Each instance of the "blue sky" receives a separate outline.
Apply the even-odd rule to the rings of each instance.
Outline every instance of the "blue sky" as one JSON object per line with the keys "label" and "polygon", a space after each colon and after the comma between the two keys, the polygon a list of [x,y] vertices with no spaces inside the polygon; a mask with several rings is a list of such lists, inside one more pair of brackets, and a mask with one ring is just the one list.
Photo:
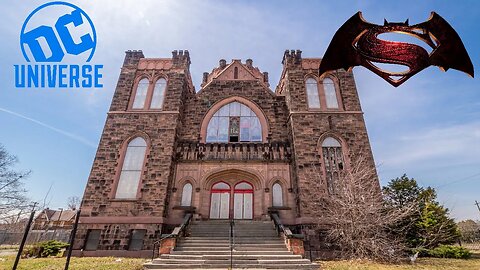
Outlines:
{"label": "blue sky", "polygon": [[[146,57],[170,57],[173,49],[189,49],[192,61],[191,72],[197,92],[204,71],[209,71],[218,64],[219,59],[253,59],[254,65],[269,73],[271,88],[275,88],[282,68],[281,61],[285,49],[302,49],[304,57],[322,57],[336,29],[357,11],[361,11],[368,21],[382,25],[384,17],[389,21],[405,21],[408,17],[411,24],[426,21],[431,11],[436,11],[452,25],[461,37],[477,71],[480,63],[480,36],[478,32],[480,13],[480,1],[220,1],[123,1],[119,0],[93,1],[69,1],[79,6],[90,16],[97,30],[98,46],[92,62],[104,65],[103,89],[15,89],[14,84],[13,65],[25,63],[19,45],[19,35],[23,22],[30,12],[47,1],[19,1],[7,0],[0,3],[0,16],[6,23],[0,24],[2,39],[0,45],[0,143],[20,159],[19,169],[30,169],[34,172],[25,183],[33,200],[42,201],[51,186],[51,191],[47,200],[51,208],[65,207],[68,196],[82,196],[118,77],[125,50],[142,49]],[[378,171],[382,184],[405,173],[423,185],[437,188],[440,201],[449,208],[456,219],[480,219],[480,213],[473,203],[480,198],[480,81],[455,70],[444,72],[435,67],[431,67],[416,75],[396,89],[363,67],[355,67],[354,72]]]}

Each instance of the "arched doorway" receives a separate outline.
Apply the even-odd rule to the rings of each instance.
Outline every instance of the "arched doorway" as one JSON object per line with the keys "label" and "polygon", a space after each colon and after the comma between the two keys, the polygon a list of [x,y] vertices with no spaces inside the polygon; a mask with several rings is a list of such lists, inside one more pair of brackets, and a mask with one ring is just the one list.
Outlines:
{"label": "arched doorway", "polygon": [[231,187],[227,183],[223,182],[218,182],[212,186],[211,194],[210,215],[210,219],[228,219],[230,211],[230,197]]}
{"label": "arched doorway", "polygon": [[241,182],[236,184],[234,190],[234,219],[253,219],[253,189],[252,185],[247,182]]}
{"label": "arched doorway", "polygon": [[[253,219],[253,187],[250,183],[243,181],[236,184],[232,190],[230,185],[222,181],[213,184],[211,191],[210,214],[210,219],[228,219],[232,216],[229,214],[233,212],[233,219]],[[233,198],[233,204],[229,201]],[[232,192],[233,196],[231,196]]]}

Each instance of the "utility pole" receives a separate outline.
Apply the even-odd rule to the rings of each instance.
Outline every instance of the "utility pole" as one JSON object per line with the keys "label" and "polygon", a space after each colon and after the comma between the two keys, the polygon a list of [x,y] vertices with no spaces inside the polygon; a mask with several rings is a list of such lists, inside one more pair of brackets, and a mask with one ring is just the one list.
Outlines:
{"label": "utility pole", "polygon": [[32,211],[31,212],[30,217],[27,224],[26,225],[22,241],[19,248],[14,264],[12,270],[16,270],[22,253],[25,243],[27,239],[28,235],[34,216],[35,212],[35,208],[37,204],[36,201],[33,205]]}
{"label": "utility pole", "polygon": [[69,241],[69,245],[67,253],[66,262],[64,270],[68,270],[69,268],[70,260],[73,248],[75,238],[78,226],[81,210],[82,209],[78,209],[76,213],[75,222],[72,229]]}
{"label": "utility pole", "polygon": [[479,211],[480,213],[480,209],[479,202],[475,200],[475,205],[476,203],[477,208]]}

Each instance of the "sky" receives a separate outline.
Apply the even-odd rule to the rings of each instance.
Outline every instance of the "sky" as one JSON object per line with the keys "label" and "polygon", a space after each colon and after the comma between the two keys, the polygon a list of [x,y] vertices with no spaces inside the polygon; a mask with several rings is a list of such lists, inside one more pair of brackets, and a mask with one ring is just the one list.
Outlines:
{"label": "sky", "polygon": [[[104,88],[82,89],[32,89],[15,87],[13,65],[25,63],[19,44],[19,36],[24,20],[34,9],[47,1],[23,1],[5,0],[0,3],[0,17],[7,22],[0,25],[0,144],[19,158],[17,170],[32,170],[31,176],[24,182],[32,200],[47,203],[50,208],[66,207],[68,196],[82,196],[87,181],[126,50],[142,50],[147,58],[169,58],[172,50],[188,49],[191,57],[191,73],[195,88],[199,91],[203,72],[208,72],[218,65],[219,59],[253,59],[254,66],[269,73],[271,89],[275,89],[282,69],[281,60],[285,49],[301,49],[304,57],[322,57],[336,30],[356,12],[361,11],[367,21],[382,25],[384,18],[391,22],[404,22],[408,17],[410,24],[424,22],[434,10],[450,23],[462,39],[477,72],[480,66],[480,36],[477,29],[480,19],[480,2],[476,1],[206,1],[164,1],[130,0],[69,1],[85,10],[96,28],[98,41],[92,63],[104,65],[102,81]],[[441,71],[436,67],[430,67],[411,78],[396,89],[366,68],[356,66],[353,70],[380,179],[382,186],[405,173],[423,186],[431,186],[437,189],[439,201],[451,210],[451,215],[458,220],[469,219],[480,219],[480,212],[474,204],[480,197],[480,81],[456,70]]]}

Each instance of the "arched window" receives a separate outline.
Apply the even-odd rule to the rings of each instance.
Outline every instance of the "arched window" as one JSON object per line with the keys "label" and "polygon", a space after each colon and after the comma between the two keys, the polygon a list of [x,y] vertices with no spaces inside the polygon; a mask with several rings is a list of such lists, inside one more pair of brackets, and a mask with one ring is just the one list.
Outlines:
{"label": "arched window", "polygon": [[182,194],[181,202],[181,206],[191,206],[192,192],[192,186],[190,183],[186,183],[183,187]]}
{"label": "arched window", "polygon": [[324,165],[325,167],[328,192],[331,194],[336,194],[336,182],[338,181],[340,173],[344,168],[342,149],[340,142],[336,139],[332,137],[328,137],[323,140],[322,145],[322,152],[324,160]]}
{"label": "arched window", "polygon": [[154,88],[151,102],[150,107],[152,109],[161,109],[163,106],[164,99],[166,86],[167,82],[164,78],[161,78],[157,80],[157,81]]}
{"label": "arched window", "polygon": [[129,199],[136,198],[138,188],[142,170],[144,162],[146,149],[147,145],[144,139],[140,137],[138,137],[129,142],[125,154],[116,192],[115,198],[122,199]]}
{"label": "arched window", "polygon": [[279,183],[275,183],[273,186],[272,191],[272,196],[273,200],[272,202],[272,206],[277,207],[283,206],[283,194],[281,185]]}
{"label": "arched window", "polygon": [[137,86],[136,92],[134,100],[132,107],[134,109],[142,109],[144,108],[149,86],[149,80],[146,78],[142,78],[144,79],[140,80]]}
{"label": "arched window", "polygon": [[306,81],[306,87],[308,103],[308,107],[317,109],[320,108],[320,101],[318,89],[318,85],[316,80],[312,78],[308,78]]}
{"label": "arched window", "polygon": [[256,114],[247,106],[239,102],[235,101],[227,104],[220,108],[213,116],[210,120],[207,127],[206,142],[243,142],[262,141],[262,127]]}
{"label": "arched window", "polygon": [[338,109],[339,107],[335,85],[332,79],[327,77],[328,78],[323,79],[323,87],[325,95],[326,103],[327,108],[333,108]]}

